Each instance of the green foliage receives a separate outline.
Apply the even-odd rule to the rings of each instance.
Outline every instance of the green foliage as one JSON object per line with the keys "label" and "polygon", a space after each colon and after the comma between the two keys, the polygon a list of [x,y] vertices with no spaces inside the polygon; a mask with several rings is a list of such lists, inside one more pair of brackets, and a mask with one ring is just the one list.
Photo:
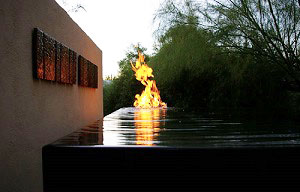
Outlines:
{"label": "green foliage", "polygon": [[[214,72],[210,65],[210,60],[216,57],[215,63],[217,61],[219,57],[216,53],[215,47],[213,43],[209,41],[210,34],[202,30],[198,30],[195,26],[189,25],[180,25],[169,30],[161,39],[162,46],[159,51],[151,60],[150,64],[154,69],[154,74],[161,92],[163,100],[167,102],[169,106],[190,107],[196,106],[201,107],[205,107],[207,97],[202,97],[208,93],[209,93],[210,84],[214,82],[213,76]],[[214,64],[219,66],[219,62]],[[196,101],[193,105],[192,100]]]}
{"label": "green foliage", "polygon": [[[243,112],[257,114],[283,115],[297,118],[300,113],[300,98],[298,86],[299,72],[299,42],[298,44],[300,17],[299,7],[295,0],[290,1],[280,0],[281,3],[272,4],[270,0],[263,1],[245,0],[229,0],[225,5],[217,1],[207,8],[193,0],[178,1],[174,0],[165,0],[154,19],[159,22],[159,27],[156,32],[157,42],[156,53],[150,58],[146,56],[147,63],[154,69],[153,73],[163,101],[169,106],[185,108],[190,111],[205,110],[235,113]],[[127,54],[125,59],[120,61],[120,75],[112,80],[110,84],[104,87],[104,109],[107,114],[119,108],[132,105],[134,101],[134,95],[141,92],[144,88],[135,78],[129,62],[137,57],[137,48],[133,48]],[[296,35],[288,40],[291,34]],[[287,2],[287,6],[283,6],[283,2]],[[283,31],[277,29],[276,24]]]}
{"label": "green foliage", "polygon": [[300,91],[300,61],[299,57],[300,39],[300,5],[298,1],[294,0],[233,0],[222,2],[215,0],[214,4],[210,5],[206,15],[212,25],[210,29],[214,30],[216,35],[220,38],[220,44],[225,47],[229,48],[233,51],[254,55],[256,58],[260,58],[280,67],[283,71],[281,79],[286,82],[286,85],[291,89]]}
{"label": "green foliage", "polygon": [[[161,92],[162,98],[170,106],[187,108],[189,110],[199,110],[208,109],[213,111],[224,110],[231,112],[238,111],[246,111],[260,113],[273,113],[270,115],[275,115],[289,111],[290,101],[283,78],[287,76],[279,65],[273,65],[272,61],[268,57],[258,56],[249,52],[247,53],[238,51],[229,46],[224,46],[224,40],[226,37],[217,31],[199,24],[201,20],[197,22],[188,22],[189,15],[199,19],[198,13],[192,13],[186,10],[198,11],[199,5],[187,0],[184,4],[177,4],[172,1],[167,1],[165,5],[159,10],[157,18],[161,18],[161,22],[168,23],[170,26],[164,26],[162,32],[158,37],[159,46],[156,53],[151,60],[151,66],[153,66],[155,78]],[[248,46],[247,42],[229,38],[228,41],[237,41],[240,46]],[[230,25],[227,30],[232,30]],[[190,6],[185,8],[179,6]],[[187,14],[185,17],[181,14]]]}

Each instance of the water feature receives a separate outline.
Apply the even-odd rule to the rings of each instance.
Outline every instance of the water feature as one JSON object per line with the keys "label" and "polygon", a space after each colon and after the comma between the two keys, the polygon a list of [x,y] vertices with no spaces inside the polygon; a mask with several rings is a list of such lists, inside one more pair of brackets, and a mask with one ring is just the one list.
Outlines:
{"label": "water feature", "polygon": [[257,120],[235,119],[227,115],[218,115],[211,113],[200,113],[198,114],[174,108],[163,108],[141,109],[130,107],[128,108],[122,108],[105,117],[102,125],[95,124],[84,128],[58,141],[57,144],[101,145],[112,146],[132,145],[153,146],[169,146],[192,147],[227,147],[250,146],[295,146],[300,144],[300,127],[299,123],[281,120]]}
{"label": "water feature", "polygon": [[84,191],[96,191],[100,189],[112,191],[129,191],[138,186],[144,186],[138,190],[153,187],[153,192],[161,189],[187,191],[195,191],[191,189],[215,189],[220,192],[229,187],[235,188],[240,185],[243,192],[246,187],[252,191],[258,191],[262,189],[281,189],[286,192],[288,187],[298,186],[300,175],[300,159],[299,155],[300,133],[300,125],[294,122],[278,120],[249,120],[232,118],[228,115],[218,115],[211,113],[193,113],[179,109],[171,108],[138,109],[134,108],[122,108],[104,118],[103,125],[99,121],[60,139],[53,143],[43,147],[43,170],[45,191]]}

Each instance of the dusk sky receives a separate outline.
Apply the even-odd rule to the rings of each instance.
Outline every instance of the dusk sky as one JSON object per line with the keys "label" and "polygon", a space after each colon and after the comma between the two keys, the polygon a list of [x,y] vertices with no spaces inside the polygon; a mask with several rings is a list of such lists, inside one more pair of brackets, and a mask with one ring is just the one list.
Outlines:
{"label": "dusk sky", "polygon": [[[138,43],[147,48],[147,53],[150,54],[153,52],[153,48],[154,40],[153,33],[156,28],[153,23],[154,14],[164,0],[99,0],[56,0],[68,13],[77,24],[78,24],[103,52],[103,77],[111,75],[116,76],[118,73],[118,61],[124,58],[127,50],[132,44],[136,45]],[[84,7],[75,11],[74,9],[78,3]]]}

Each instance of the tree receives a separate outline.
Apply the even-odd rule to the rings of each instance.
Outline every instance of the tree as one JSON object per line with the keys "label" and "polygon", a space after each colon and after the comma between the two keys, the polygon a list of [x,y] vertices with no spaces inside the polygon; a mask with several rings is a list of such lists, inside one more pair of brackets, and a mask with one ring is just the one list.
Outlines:
{"label": "tree", "polygon": [[[209,109],[214,111],[221,110],[227,110],[230,114],[235,110],[261,112],[268,114],[281,114],[286,112],[290,106],[298,106],[291,102],[290,94],[294,94],[283,89],[283,79],[295,88],[297,77],[297,68],[287,68],[285,61],[279,57],[280,53],[275,48],[269,49],[270,43],[264,39],[265,32],[272,37],[277,34],[266,28],[263,34],[257,29],[253,22],[248,23],[241,11],[245,11],[245,6],[249,6],[255,0],[241,0],[217,1],[206,6],[198,1],[188,0],[183,1],[167,0],[158,11],[155,20],[159,22],[159,26],[156,35],[158,43],[156,53],[151,59],[151,65],[154,69],[154,74],[160,87],[162,96],[170,106],[187,108],[189,110]],[[255,12],[255,7],[245,12],[256,17],[261,13]],[[267,18],[260,18],[261,22],[268,26]],[[285,48],[278,43],[270,42],[277,46]],[[243,7],[237,8],[239,1]],[[287,74],[283,72],[285,68],[289,70]],[[264,0],[265,9],[268,2]],[[246,35],[241,32],[246,31]]]}
{"label": "tree", "polygon": [[216,32],[216,33],[220,38],[220,45],[225,47],[232,51],[238,51],[241,53],[252,54],[259,58],[264,58],[272,64],[275,64],[285,71],[287,75],[282,77],[289,89],[300,91],[300,62],[299,58],[300,17],[300,2],[295,0],[230,0],[223,2],[216,0],[214,0],[214,3],[209,6],[205,14],[211,24],[208,28]]}
{"label": "tree", "polygon": [[81,10],[85,10],[83,11],[87,12],[84,5],[81,3],[76,2],[78,1],[71,1],[73,2],[69,1],[68,2],[65,0],[57,0],[57,2],[59,2],[68,13],[74,12],[76,13],[80,11]]}
{"label": "tree", "polygon": [[158,27],[156,31],[155,32],[157,39],[159,39],[163,37],[169,30],[169,29],[184,25],[197,27],[200,23],[199,22],[200,17],[202,16],[199,11],[200,10],[200,6],[196,1],[190,0],[179,1],[173,0],[168,0],[164,1],[160,8],[157,12],[154,18],[154,22],[158,22]]}

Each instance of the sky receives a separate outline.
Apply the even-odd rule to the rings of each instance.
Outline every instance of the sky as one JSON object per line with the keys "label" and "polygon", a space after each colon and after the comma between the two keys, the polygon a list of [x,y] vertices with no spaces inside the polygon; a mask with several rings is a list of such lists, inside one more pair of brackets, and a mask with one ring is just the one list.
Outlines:
{"label": "sky", "polygon": [[[138,43],[147,48],[146,54],[153,54],[154,37],[153,34],[156,28],[153,23],[153,19],[156,11],[164,0],[55,0],[59,5],[64,8],[71,17],[95,43],[102,51],[103,55],[103,77],[112,76],[118,76],[118,61],[126,57],[126,52],[130,47],[131,45],[135,45]],[[84,7],[74,11],[74,8],[79,4]]]}

